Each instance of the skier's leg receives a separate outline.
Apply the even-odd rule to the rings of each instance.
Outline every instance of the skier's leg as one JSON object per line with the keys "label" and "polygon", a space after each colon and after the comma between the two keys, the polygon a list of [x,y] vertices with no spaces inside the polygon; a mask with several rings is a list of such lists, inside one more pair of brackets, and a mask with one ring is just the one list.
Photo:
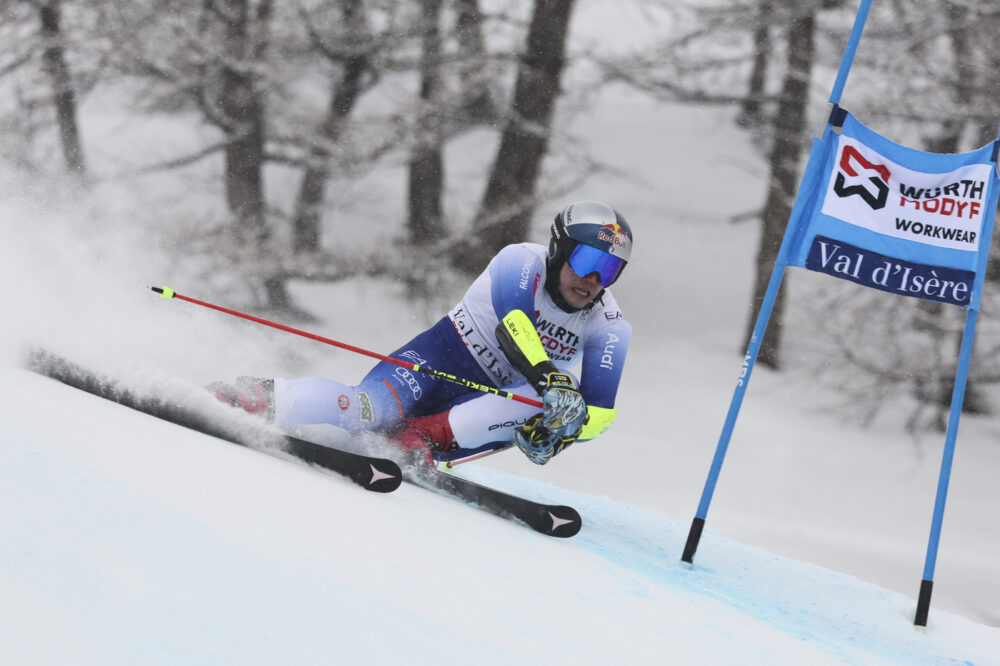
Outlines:
{"label": "skier's leg", "polygon": [[[332,424],[352,432],[369,431],[389,432],[398,428],[408,418],[442,411],[455,396],[468,394],[464,387],[383,360],[375,365],[358,385],[350,386],[334,380],[314,377],[294,380],[275,380],[275,421],[280,424]],[[419,334],[390,355],[406,362],[431,367],[483,382],[487,381],[467,351],[446,317],[432,328]]]}
{"label": "skier's leg", "polygon": [[274,383],[275,395],[274,422],[280,425],[291,424],[330,424],[352,432],[378,429],[380,425],[375,415],[389,413],[384,404],[387,396],[387,391],[372,392],[363,390],[362,386],[349,386],[335,380],[317,377],[296,379],[275,378]]}

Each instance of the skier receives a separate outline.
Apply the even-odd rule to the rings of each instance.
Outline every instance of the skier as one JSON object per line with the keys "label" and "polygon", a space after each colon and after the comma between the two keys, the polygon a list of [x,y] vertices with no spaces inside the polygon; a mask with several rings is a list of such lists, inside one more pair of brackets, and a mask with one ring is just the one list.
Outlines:
{"label": "skier", "polygon": [[[625,218],[611,207],[594,201],[569,205],[554,218],[548,248],[530,242],[503,247],[447,316],[390,355],[396,358],[525,396],[540,396],[544,410],[491,394],[470,392],[463,386],[381,361],[354,387],[327,378],[277,379],[238,378],[234,385],[217,382],[207,387],[220,400],[280,424],[331,424],[352,433],[371,431],[387,433],[393,442],[430,462],[454,460],[514,443],[533,463],[544,464],[575,441],[592,439],[603,432],[616,417],[615,402],[632,330],[608,289],[620,276],[630,256],[634,237]],[[579,381],[568,370],[582,361]]]}

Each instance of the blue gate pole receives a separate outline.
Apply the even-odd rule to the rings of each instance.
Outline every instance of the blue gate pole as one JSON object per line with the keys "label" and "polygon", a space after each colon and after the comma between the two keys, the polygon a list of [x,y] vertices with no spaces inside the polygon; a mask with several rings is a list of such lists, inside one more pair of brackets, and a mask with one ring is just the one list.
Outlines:
{"label": "blue gate pole", "polygon": [[[784,256],[785,241],[772,272],[740,371],[739,377],[696,514],[693,520],[682,556],[682,561],[691,564],[701,536],[708,510],[735,425],[767,326],[781,285],[786,267]],[[790,234],[786,232],[785,238],[786,242]]]}
{"label": "blue gate pole", "polygon": [[872,0],[862,0],[858,10],[838,72],[829,101],[834,104],[839,105],[843,90],[865,25],[870,8]]}
{"label": "blue gate pole", "polygon": [[[996,190],[997,181],[994,177],[985,204],[986,210],[990,211],[981,231],[981,248],[976,271],[977,275],[972,298],[967,311],[954,386],[931,527],[923,575],[919,592],[914,624],[919,628],[926,628],[929,611],[936,561],[960,418],[963,405],[972,353],[980,300],[994,231],[994,217],[999,196]],[[1000,176],[1000,136],[993,144],[991,158],[996,176]]]}
{"label": "blue gate pole", "polygon": [[740,371],[736,386],[708,476],[703,491],[696,515],[693,520],[681,559],[687,564],[691,564],[702,533],[709,506],[747,388],[788,263],[789,255],[796,242],[802,216],[812,203],[813,189],[822,171],[825,154],[824,148],[831,125],[838,125],[842,120],[839,108],[833,105],[826,127],[819,137],[814,136],[810,154],[796,198],[755,324]]}
{"label": "blue gate pole", "polygon": [[914,623],[917,627],[926,627],[929,611],[937,555],[958,429],[965,393],[978,313],[976,309],[970,308],[967,312],[950,410],[930,534]]}

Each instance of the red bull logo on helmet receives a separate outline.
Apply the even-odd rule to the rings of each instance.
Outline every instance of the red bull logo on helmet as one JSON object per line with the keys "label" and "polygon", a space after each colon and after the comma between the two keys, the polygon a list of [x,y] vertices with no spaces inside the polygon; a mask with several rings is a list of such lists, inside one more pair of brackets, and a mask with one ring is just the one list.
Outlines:
{"label": "red bull logo on helmet", "polygon": [[612,246],[616,246],[624,249],[628,247],[629,239],[622,226],[616,223],[610,223],[601,226],[597,234],[598,240],[610,243]]}

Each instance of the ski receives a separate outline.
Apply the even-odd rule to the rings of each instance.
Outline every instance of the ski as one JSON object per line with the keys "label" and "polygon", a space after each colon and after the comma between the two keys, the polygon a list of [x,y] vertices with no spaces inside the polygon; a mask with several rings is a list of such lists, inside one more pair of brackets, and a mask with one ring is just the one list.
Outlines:
{"label": "ski", "polygon": [[261,428],[250,430],[244,425],[228,427],[213,415],[202,413],[158,397],[142,395],[112,379],[82,367],[46,350],[35,349],[29,354],[28,369],[75,388],[158,418],[226,441],[258,450],[276,449],[307,463],[313,464],[343,476],[369,491],[387,493],[399,487],[403,478],[399,465],[392,460],[345,451]]}
{"label": "ski", "polygon": [[247,430],[244,418],[239,426],[227,425],[214,414],[206,414],[157,397],[142,395],[112,379],[101,375],[45,350],[35,350],[29,356],[28,369],[78,389],[181,426],[240,445],[264,451],[276,449],[307,463],[313,464],[341,475],[368,490],[382,493],[394,491],[404,480],[411,484],[452,498],[501,518],[522,524],[542,534],[562,538],[572,537],[580,531],[583,523],[579,514],[573,507],[538,502],[491,488],[431,467],[422,462],[405,462],[402,470],[397,462],[387,458],[346,451],[262,428]]}
{"label": "ski", "polygon": [[346,451],[290,436],[283,435],[284,444],[282,448],[287,453],[308,463],[314,464],[343,475],[364,488],[374,492],[390,492],[400,487],[403,477],[399,465],[390,459]]}
{"label": "ski", "polygon": [[417,464],[404,466],[404,481],[455,499],[499,517],[525,525],[538,532],[553,537],[567,538],[576,535],[582,527],[581,515],[573,508],[563,505],[552,505],[538,502],[475,483],[466,479],[423,465]]}

